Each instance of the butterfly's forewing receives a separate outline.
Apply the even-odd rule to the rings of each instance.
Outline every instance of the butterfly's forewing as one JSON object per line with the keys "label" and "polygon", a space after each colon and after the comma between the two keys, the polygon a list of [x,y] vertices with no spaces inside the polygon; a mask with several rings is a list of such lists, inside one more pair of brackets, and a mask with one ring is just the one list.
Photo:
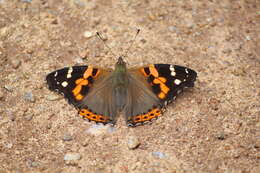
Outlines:
{"label": "butterfly's forewing", "polygon": [[194,70],[184,67],[176,65],[164,64],[153,64],[139,68],[130,69],[131,76],[135,76],[142,75],[139,79],[130,84],[130,86],[133,85],[139,81],[145,81],[146,86],[140,87],[131,86],[136,91],[132,94],[138,93],[137,95],[141,95],[140,93],[147,93],[147,91],[155,96],[159,101],[151,103],[151,100],[154,100],[151,94],[143,94],[145,97],[132,97],[132,103],[140,103],[140,99],[142,101],[141,105],[150,105],[150,107],[144,106],[145,107],[140,106],[139,108],[136,104],[129,104],[127,109],[132,110],[132,109],[136,110],[126,114],[128,123],[130,126],[134,126],[138,124],[141,124],[152,119],[156,118],[162,114],[164,106],[173,101],[176,97],[184,88],[189,87],[193,87],[197,76],[197,74]]}
{"label": "butterfly's forewing", "polygon": [[[97,87],[96,89],[95,86],[99,86],[99,83],[109,75],[112,69],[106,69],[98,68],[90,66],[74,66],[72,67],[67,67],[53,72],[47,75],[46,80],[50,90],[56,91],[64,95],[68,102],[72,104],[79,109],[79,114],[88,119],[97,122],[107,123],[112,121],[112,117],[103,111],[104,114],[100,114],[101,107],[95,107],[91,109],[88,106],[88,100],[91,100],[92,104],[100,105],[107,102],[104,97],[97,97],[98,93],[95,97],[95,93],[103,92],[101,87],[99,92]],[[92,96],[88,96],[88,95],[92,93]]]}
{"label": "butterfly's forewing", "polygon": [[185,88],[189,87],[193,87],[197,76],[197,73],[193,70],[186,67],[176,65],[164,64],[153,64],[148,66],[147,66],[140,69],[141,73],[146,77],[147,81],[151,86],[153,91],[162,102],[169,102],[175,99],[178,94]]}
{"label": "butterfly's forewing", "polygon": [[[81,78],[83,78],[84,73],[88,68],[88,66],[74,66],[72,67],[67,67],[54,71],[53,72],[48,74],[46,78],[47,83],[50,90],[55,91],[62,94],[68,101],[70,103],[76,106],[79,101],[80,103],[80,99],[76,99],[76,95],[73,92],[73,91],[77,86],[76,81]],[[94,81],[89,80],[88,85],[85,85],[81,87],[81,92],[79,92],[83,95],[86,95],[89,89],[89,84]],[[79,95],[78,98],[80,97]]]}

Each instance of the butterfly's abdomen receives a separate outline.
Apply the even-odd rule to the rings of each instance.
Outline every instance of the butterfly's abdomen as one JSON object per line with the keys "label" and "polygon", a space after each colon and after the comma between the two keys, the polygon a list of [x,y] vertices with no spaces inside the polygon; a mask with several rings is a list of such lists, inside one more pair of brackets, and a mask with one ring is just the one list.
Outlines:
{"label": "butterfly's abdomen", "polygon": [[127,96],[127,89],[125,87],[119,86],[113,89],[113,95],[114,99],[113,99],[115,103],[116,107],[118,111],[122,111],[124,108],[126,104]]}
{"label": "butterfly's abdomen", "polygon": [[127,73],[122,71],[115,71],[115,72],[112,79],[113,80],[112,84],[113,92],[112,94],[114,102],[118,110],[121,111],[123,110],[126,104],[127,96],[127,90],[129,83],[129,78],[127,77]]}

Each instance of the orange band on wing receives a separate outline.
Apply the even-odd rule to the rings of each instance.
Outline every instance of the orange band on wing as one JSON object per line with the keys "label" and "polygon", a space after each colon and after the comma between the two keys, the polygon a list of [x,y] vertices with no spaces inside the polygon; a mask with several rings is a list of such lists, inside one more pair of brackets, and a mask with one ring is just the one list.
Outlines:
{"label": "orange band on wing", "polygon": [[82,85],[77,85],[72,91],[72,92],[74,95],[75,96],[79,94],[82,88]]}
{"label": "orange band on wing", "polygon": [[81,79],[77,79],[75,83],[77,84],[75,85],[88,85],[88,80],[87,80],[83,78],[79,78]]}
{"label": "orange band on wing", "polygon": [[84,96],[80,94],[81,90],[82,90],[82,86],[85,86],[89,84],[88,80],[83,78],[79,78],[81,79],[77,79],[76,82],[75,80],[76,86],[72,91],[73,95],[74,95],[76,100],[82,100]]}
{"label": "orange band on wing", "polygon": [[105,123],[109,121],[109,118],[106,116],[95,114],[87,109],[81,109],[79,112],[79,114],[85,118],[86,118],[92,121]]}
{"label": "orange band on wing", "polygon": [[141,114],[133,117],[133,123],[136,123],[148,121],[153,119],[156,118],[162,114],[161,110],[157,108],[153,109],[149,112],[145,114]]}
{"label": "orange band on wing", "polygon": [[166,95],[170,90],[170,88],[165,85],[165,83],[167,80],[163,77],[158,77],[159,78],[155,78],[153,81],[154,84],[159,84],[160,86],[161,91],[158,95],[158,96],[160,99],[164,99],[166,96]]}
{"label": "orange band on wing", "polygon": [[157,95],[160,99],[164,99],[166,96],[167,95],[163,92],[161,92]]}
{"label": "orange band on wing", "polygon": [[83,99],[83,95],[79,94],[78,94],[74,97],[78,100],[82,100]]}
{"label": "orange band on wing", "polygon": [[151,75],[153,75],[156,79],[159,75],[159,74],[157,70],[152,63],[149,67],[149,68]]}
{"label": "orange band on wing", "polygon": [[94,67],[89,66],[85,72],[84,71],[83,78],[86,79],[90,76],[92,76],[93,68]]}

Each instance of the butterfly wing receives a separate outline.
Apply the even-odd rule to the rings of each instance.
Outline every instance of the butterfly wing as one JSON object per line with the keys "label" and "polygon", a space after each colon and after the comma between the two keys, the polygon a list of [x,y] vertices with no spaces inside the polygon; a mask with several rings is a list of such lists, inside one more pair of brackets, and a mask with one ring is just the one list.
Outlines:
{"label": "butterfly wing", "polygon": [[[80,115],[84,116],[91,120],[98,122],[115,124],[117,117],[118,109],[116,103],[118,98],[115,97],[114,93],[113,82],[113,78],[112,74],[108,74],[110,75],[105,76],[102,78],[97,79],[97,80],[91,89],[88,94],[79,105],[80,109]],[[98,121],[96,120],[99,119]]]}
{"label": "butterfly wing", "polygon": [[[72,67],[67,67],[53,72],[47,75],[46,80],[50,90],[59,92],[59,93],[63,94],[66,99],[77,108],[79,109],[79,114],[85,118],[97,122],[108,123],[114,120],[112,116],[105,111],[99,111],[103,108],[95,106],[93,110],[92,107],[94,105],[103,105],[106,103],[110,103],[105,100],[109,97],[98,97],[103,94],[99,94],[102,88],[96,89],[95,90],[95,86],[99,86],[104,83],[104,81],[108,79],[108,77],[111,73],[112,69],[107,69],[105,70],[101,68],[97,68],[90,66],[74,66]],[[89,94],[95,96],[90,98]],[[97,93],[96,95],[92,93]]]}
{"label": "butterfly wing", "polygon": [[[156,118],[161,115],[166,105],[174,100],[179,93],[186,87],[193,87],[196,79],[197,73],[193,70],[182,66],[166,64],[153,64],[139,68],[130,69],[130,81],[129,88],[130,96],[126,109],[126,116],[127,122],[129,126],[134,126]],[[141,81],[142,84],[137,83]],[[144,86],[143,84],[148,84]]]}
{"label": "butterfly wing", "polygon": [[197,76],[197,73],[193,70],[189,68],[177,65],[163,64],[152,64],[150,65],[139,69],[139,70],[145,77],[147,81],[151,86],[153,91],[161,101],[162,103],[167,104],[174,100],[179,93],[183,91],[183,89],[189,87],[193,87]]}
{"label": "butterfly wing", "polygon": [[129,82],[127,98],[125,109],[125,118],[128,126],[135,126],[143,123],[152,119],[156,118],[161,114],[158,112],[155,114],[152,113],[158,109],[160,112],[160,101],[154,93],[149,85],[146,81],[144,77],[140,72],[135,70],[131,70],[129,74]]}

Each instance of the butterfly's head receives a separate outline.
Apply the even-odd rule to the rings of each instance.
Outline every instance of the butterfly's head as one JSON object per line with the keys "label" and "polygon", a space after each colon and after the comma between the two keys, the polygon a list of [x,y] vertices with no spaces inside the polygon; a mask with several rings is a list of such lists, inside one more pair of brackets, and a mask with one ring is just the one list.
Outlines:
{"label": "butterfly's head", "polygon": [[123,59],[122,56],[119,56],[117,63],[117,65],[125,65],[126,64]]}
{"label": "butterfly's head", "polygon": [[116,69],[120,71],[125,71],[126,69],[126,64],[122,57],[120,56],[118,59],[117,64],[116,62],[115,69]]}

